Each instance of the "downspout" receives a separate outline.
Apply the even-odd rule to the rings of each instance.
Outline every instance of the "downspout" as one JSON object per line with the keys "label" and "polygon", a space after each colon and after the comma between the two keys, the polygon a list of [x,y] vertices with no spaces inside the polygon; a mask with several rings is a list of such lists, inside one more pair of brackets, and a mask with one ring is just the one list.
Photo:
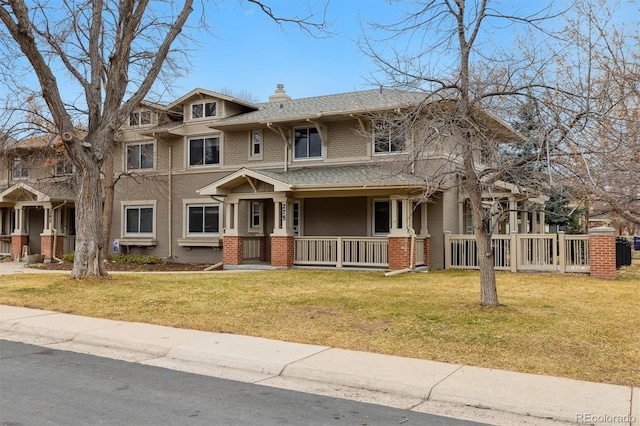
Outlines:
{"label": "downspout", "polygon": [[54,238],[53,239],[53,253],[52,258],[61,264],[62,260],[56,257],[57,238],[58,234],[57,233],[57,229],[52,225],[55,225],[55,210],[56,210],[64,206],[67,202],[66,200],[61,203],[61,204],[57,206],[52,209],[52,223],[51,230],[52,228]]}
{"label": "downspout", "polygon": [[168,184],[168,234],[169,238],[168,250],[168,258],[171,259],[172,257],[172,247],[173,243],[172,238],[172,146],[173,145],[169,144],[169,153]]}

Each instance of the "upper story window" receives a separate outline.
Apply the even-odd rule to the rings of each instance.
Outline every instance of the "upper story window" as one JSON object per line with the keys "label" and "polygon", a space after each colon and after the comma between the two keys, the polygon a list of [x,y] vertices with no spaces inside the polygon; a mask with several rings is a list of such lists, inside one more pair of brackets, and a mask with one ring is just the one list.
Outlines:
{"label": "upper story window", "polygon": [[307,128],[299,128],[294,130],[294,159],[318,158],[322,157],[322,140],[317,128],[313,127]]}
{"label": "upper story window", "polygon": [[187,207],[187,233],[191,236],[203,236],[209,234],[218,234],[220,231],[220,223],[221,219],[220,212],[220,208],[218,204],[189,204]]}
{"label": "upper story window", "polygon": [[23,158],[17,156],[13,158],[13,164],[12,173],[13,179],[25,179],[29,177],[29,169],[27,160]]}
{"label": "upper story window", "polygon": [[138,170],[148,170],[154,168],[154,142],[145,142],[143,143],[138,143],[128,144],[126,149],[127,171]]}
{"label": "upper story window", "polygon": [[205,137],[203,138],[193,138],[189,139],[188,156],[190,166],[216,165],[220,163],[220,137]]}
{"label": "upper story window", "polygon": [[64,176],[69,175],[73,173],[73,166],[72,162],[69,157],[62,157],[57,162],[54,167],[54,176]]}
{"label": "upper story window", "polygon": [[386,121],[374,122],[373,129],[373,148],[374,154],[386,154],[400,152],[404,151],[406,143],[406,131],[401,121],[397,120],[384,120]]}
{"label": "upper story window", "polygon": [[137,111],[132,113],[129,118],[129,126],[138,126],[147,125],[151,124],[151,111],[147,110]]}
{"label": "upper story window", "polygon": [[251,159],[258,159],[262,158],[262,143],[263,135],[262,130],[255,130],[251,132],[250,147],[250,155]]}
{"label": "upper story window", "polygon": [[209,117],[215,117],[217,114],[217,104],[214,100],[209,102],[204,102],[193,104],[191,106],[191,118],[194,119]]}

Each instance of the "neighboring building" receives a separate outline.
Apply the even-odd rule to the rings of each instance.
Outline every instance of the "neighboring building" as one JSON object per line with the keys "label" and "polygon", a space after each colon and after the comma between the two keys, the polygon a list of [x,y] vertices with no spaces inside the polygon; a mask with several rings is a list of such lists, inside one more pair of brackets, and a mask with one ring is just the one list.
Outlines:
{"label": "neighboring building", "polygon": [[[446,166],[456,145],[444,143],[440,152],[430,151],[428,158],[418,158],[407,168],[406,154],[416,142],[417,129],[398,129],[377,119],[375,114],[400,111],[427,100],[425,94],[381,89],[292,100],[280,84],[267,103],[254,104],[203,89],[195,89],[167,106],[143,103],[121,130],[115,156],[115,171],[119,178],[116,188],[110,252],[157,255],[178,262],[214,264],[221,261],[229,267],[256,263],[284,267],[296,265],[366,266],[399,269],[423,264],[437,269],[444,267],[444,232],[471,233],[468,205],[455,186],[429,188],[429,200],[423,198],[430,171]],[[29,225],[8,223],[1,235],[27,233],[30,246],[39,235],[67,236],[71,234],[67,221],[73,205],[72,199],[51,191],[41,198],[39,186],[21,186],[23,171],[18,162],[10,164],[16,174],[7,178],[6,189],[0,196],[8,217],[29,217]],[[500,231],[541,232],[545,217],[527,206],[545,201],[536,194],[530,194],[503,182],[500,192],[505,216]],[[518,142],[521,137],[501,121],[485,113],[477,113],[497,142]],[[33,227],[36,214],[28,210],[35,199],[40,200],[46,218],[50,215],[55,226]],[[11,208],[24,211],[11,216]],[[483,149],[483,158],[492,159]]]}

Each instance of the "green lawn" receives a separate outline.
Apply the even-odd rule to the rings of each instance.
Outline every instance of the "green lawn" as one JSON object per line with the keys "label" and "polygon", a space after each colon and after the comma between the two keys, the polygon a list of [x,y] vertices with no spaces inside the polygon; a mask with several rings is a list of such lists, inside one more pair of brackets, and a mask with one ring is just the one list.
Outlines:
{"label": "green lawn", "polygon": [[554,375],[590,381],[640,386],[640,265],[621,270],[616,281],[600,280],[581,275],[498,273],[499,308],[479,307],[479,278],[476,272],[450,271],[406,274],[386,277],[380,272],[352,272],[296,270],[243,273],[179,274],[143,274],[113,275],[110,279],[74,281],[63,275],[23,274],[0,277],[0,304],[29,307],[118,320],[143,322],[218,332],[236,333],[306,343],[532,373]]}

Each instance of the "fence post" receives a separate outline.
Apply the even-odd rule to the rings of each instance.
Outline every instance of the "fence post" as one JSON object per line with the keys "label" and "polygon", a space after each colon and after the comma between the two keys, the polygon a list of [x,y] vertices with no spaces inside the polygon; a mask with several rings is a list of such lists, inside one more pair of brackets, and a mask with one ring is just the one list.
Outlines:
{"label": "fence post", "polygon": [[591,277],[614,280],[616,276],[616,266],[615,229],[603,226],[589,229],[589,247],[590,273]]}
{"label": "fence post", "polygon": [[558,263],[560,273],[566,273],[566,248],[565,231],[558,231]]}
{"label": "fence post", "polygon": [[445,251],[444,254],[445,266],[444,264],[445,269],[450,269],[451,265],[451,232],[449,231],[445,231],[444,234],[444,247]]}
{"label": "fence post", "polygon": [[343,242],[341,237],[338,237],[337,240],[336,245],[337,243],[336,252],[336,260],[337,262],[336,267],[340,267],[339,268],[343,266],[343,260],[344,256],[343,255]]}
{"label": "fence post", "polygon": [[517,232],[510,232],[510,262],[511,272],[518,272],[518,258],[517,253],[518,249]]}

